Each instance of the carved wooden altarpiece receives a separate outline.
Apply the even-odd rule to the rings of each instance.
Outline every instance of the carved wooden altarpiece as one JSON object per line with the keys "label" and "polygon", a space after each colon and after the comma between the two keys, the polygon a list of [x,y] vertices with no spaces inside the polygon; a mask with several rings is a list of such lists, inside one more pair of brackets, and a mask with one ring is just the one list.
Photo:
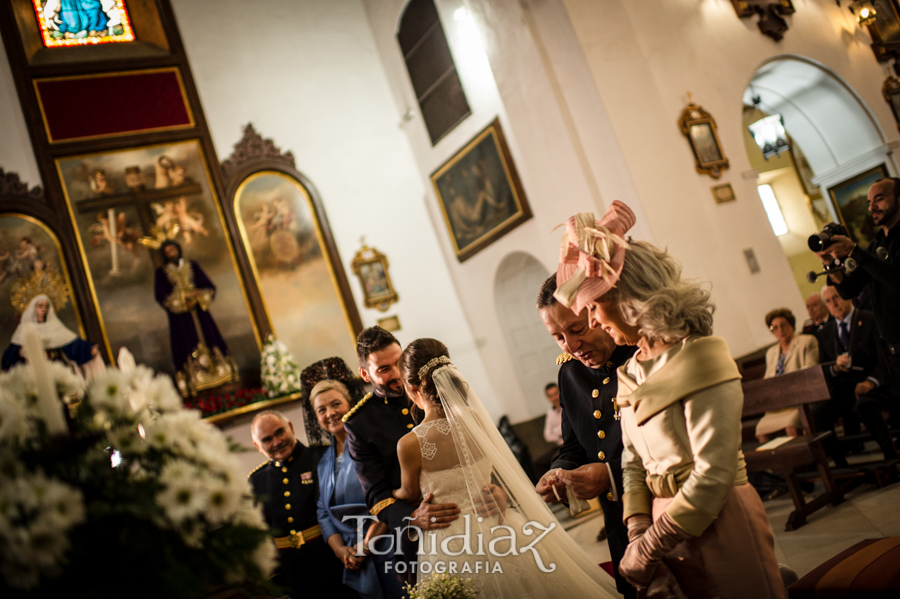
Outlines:
{"label": "carved wooden altarpiece", "polygon": [[[219,326],[239,367],[242,387],[259,385],[259,347],[271,330],[235,219],[220,166],[169,0],[118,0],[103,5],[103,10],[123,13],[101,15],[105,30],[81,32],[64,31],[63,17],[52,13],[44,0],[8,0],[0,4],[0,29],[44,188],[28,189],[15,175],[0,172],[0,213],[14,211],[39,221],[56,235],[71,278],[72,294],[85,337],[100,344],[108,361],[113,363],[119,347],[134,344],[136,357],[156,369],[173,374],[165,313],[153,300],[153,269],[163,261],[151,242],[173,235],[183,244],[186,256],[207,267],[218,290],[211,314],[227,316]],[[130,285],[134,302],[147,304],[145,320],[158,323],[149,334],[123,338],[121,318],[132,318],[141,326],[149,326],[127,310],[115,294]],[[281,157],[282,169],[305,185],[289,155]],[[79,161],[91,165],[90,171],[77,169]],[[259,159],[261,155],[248,148],[247,155]]]}

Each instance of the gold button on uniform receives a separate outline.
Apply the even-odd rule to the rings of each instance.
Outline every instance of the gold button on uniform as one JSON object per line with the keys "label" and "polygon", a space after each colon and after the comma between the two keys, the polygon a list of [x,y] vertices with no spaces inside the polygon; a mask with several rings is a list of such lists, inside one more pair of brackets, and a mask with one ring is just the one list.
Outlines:
{"label": "gold button on uniform", "polygon": [[290,491],[285,491],[284,494],[285,497],[289,497],[290,495]]}
{"label": "gold button on uniform", "polygon": [[407,408],[403,408],[405,409],[402,409],[402,414],[404,415],[408,415],[409,411]]}
{"label": "gold button on uniform", "polygon": [[606,366],[608,367],[612,367],[613,363],[611,361],[607,361]]}
{"label": "gold button on uniform", "polygon": [[276,468],[277,467],[281,467],[281,463],[277,461],[275,463]]}
{"label": "gold button on uniform", "polygon": [[597,398],[599,395],[599,390],[595,389],[594,389],[591,394],[593,398]]}
{"label": "gold button on uniform", "polygon": [[605,385],[609,383],[611,379],[609,377],[605,377],[602,382],[603,382],[604,386]]}
{"label": "gold button on uniform", "polygon": [[296,530],[290,530],[290,534],[292,535],[296,535]]}
{"label": "gold button on uniform", "polygon": [[598,453],[598,457],[601,461],[604,460],[605,460],[605,452],[601,451]]}
{"label": "gold button on uniform", "polygon": [[605,431],[601,430],[597,432],[599,439],[603,439],[607,436],[606,435]]}
{"label": "gold button on uniform", "polygon": [[290,510],[291,509],[291,505],[288,503],[289,504],[285,504],[285,508],[286,510]]}
{"label": "gold button on uniform", "polygon": [[286,473],[287,472],[287,468],[286,467],[282,467],[281,470]]}
{"label": "gold button on uniform", "polygon": [[289,483],[289,479],[288,478],[284,478],[283,480],[283,484],[287,484]]}
{"label": "gold button on uniform", "polygon": [[602,416],[602,412],[599,410],[595,410],[593,413],[594,418],[596,419],[600,419]]}
{"label": "gold button on uniform", "polygon": [[606,495],[607,500],[612,501],[613,501],[613,496],[611,492],[608,492]]}
{"label": "gold button on uniform", "polygon": [[294,520],[293,517],[288,517],[287,519],[288,523],[293,523]]}
{"label": "gold button on uniform", "polygon": [[410,423],[411,424],[407,424],[407,428],[410,429],[411,429],[415,426],[414,425]]}

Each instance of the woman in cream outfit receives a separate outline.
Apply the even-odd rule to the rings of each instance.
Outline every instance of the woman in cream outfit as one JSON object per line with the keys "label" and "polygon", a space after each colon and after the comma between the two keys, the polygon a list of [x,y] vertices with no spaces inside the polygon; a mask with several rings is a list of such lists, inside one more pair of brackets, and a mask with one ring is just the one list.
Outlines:
{"label": "woman in cream outfit", "polygon": [[[778,342],[766,352],[766,370],[764,378],[770,378],[805,368],[817,365],[819,361],[819,350],[816,336],[795,333],[795,318],[791,311],[786,308],[771,310],[765,317],[766,324]],[[756,434],[761,442],[769,441],[776,432],[783,430],[790,436],[795,436],[801,433],[802,426],[798,409],[790,408],[767,412],[757,425]]]}
{"label": "woman in cream outfit", "polygon": [[748,483],[741,448],[741,414],[743,399],[738,370],[723,339],[711,336],[713,307],[707,291],[681,278],[681,268],[671,256],[647,243],[622,239],[635,218],[627,206],[615,201],[601,222],[584,212],[568,220],[559,269],[557,299],[578,313],[587,308],[592,326],[604,328],[618,344],[638,345],[638,353],[618,370],[620,395],[617,399],[623,433],[623,504],[630,542],[619,571],[648,597],[735,598],[783,598],[785,591],[774,554],[774,540],[759,496]]}

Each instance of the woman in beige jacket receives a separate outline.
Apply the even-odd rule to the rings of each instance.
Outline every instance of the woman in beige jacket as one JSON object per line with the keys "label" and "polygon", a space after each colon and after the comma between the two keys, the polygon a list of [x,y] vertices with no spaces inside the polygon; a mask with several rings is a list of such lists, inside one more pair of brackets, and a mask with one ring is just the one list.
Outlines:
{"label": "woman in beige jacket", "polygon": [[[795,333],[796,318],[788,308],[780,308],[770,311],[765,318],[766,323],[778,343],[769,348],[766,354],[766,367],[765,378],[770,378],[805,368],[817,365],[819,361],[819,353],[818,342],[815,336]],[[797,407],[767,412],[757,424],[756,434],[761,443],[768,441],[779,431],[784,430],[788,436],[796,436],[802,433],[802,425]]]}
{"label": "woman in beige jacket", "polygon": [[557,277],[557,299],[577,313],[587,308],[592,326],[604,329],[620,345],[638,345],[638,353],[618,370],[617,417],[621,418],[623,445],[623,517],[629,530],[629,544],[619,568],[625,578],[648,597],[780,599],[786,594],[774,553],[774,539],[759,496],[748,483],[741,445],[742,392],[738,370],[723,339],[711,336],[713,308],[709,292],[681,278],[681,267],[672,257],[648,243],[621,238],[635,220],[629,208],[616,201],[600,223],[586,212],[568,220]]}

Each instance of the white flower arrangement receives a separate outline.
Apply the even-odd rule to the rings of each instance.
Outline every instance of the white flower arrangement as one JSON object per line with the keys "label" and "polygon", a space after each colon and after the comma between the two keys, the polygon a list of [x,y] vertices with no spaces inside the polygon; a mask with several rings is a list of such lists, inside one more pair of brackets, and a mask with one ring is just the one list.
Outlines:
{"label": "white flower arrangement", "polygon": [[268,397],[279,397],[300,391],[301,387],[300,377],[301,370],[287,347],[269,334],[261,353],[261,378]]}
{"label": "white flower arrangement", "polygon": [[409,599],[478,599],[482,595],[471,578],[464,578],[456,574],[440,573],[432,576],[426,580],[412,586],[407,583],[404,590],[407,592]]}
{"label": "white flower arrangement", "polygon": [[[170,379],[139,366],[126,371],[108,368],[83,389],[80,380],[63,366],[46,363],[57,395],[54,403],[38,396],[40,387],[30,366],[17,366],[0,377],[0,596],[21,591],[59,597],[74,589],[95,596],[113,596],[134,588],[138,579],[142,588],[131,596],[182,597],[196,596],[225,583],[264,590],[277,553],[259,508],[254,505],[246,474],[233,453],[238,450],[218,429],[201,420],[199,413],[182,409],[180,397]],[[73,418],[64,434],[48,435],[47,405],[65,407],[62,400],[72,403]]]}

